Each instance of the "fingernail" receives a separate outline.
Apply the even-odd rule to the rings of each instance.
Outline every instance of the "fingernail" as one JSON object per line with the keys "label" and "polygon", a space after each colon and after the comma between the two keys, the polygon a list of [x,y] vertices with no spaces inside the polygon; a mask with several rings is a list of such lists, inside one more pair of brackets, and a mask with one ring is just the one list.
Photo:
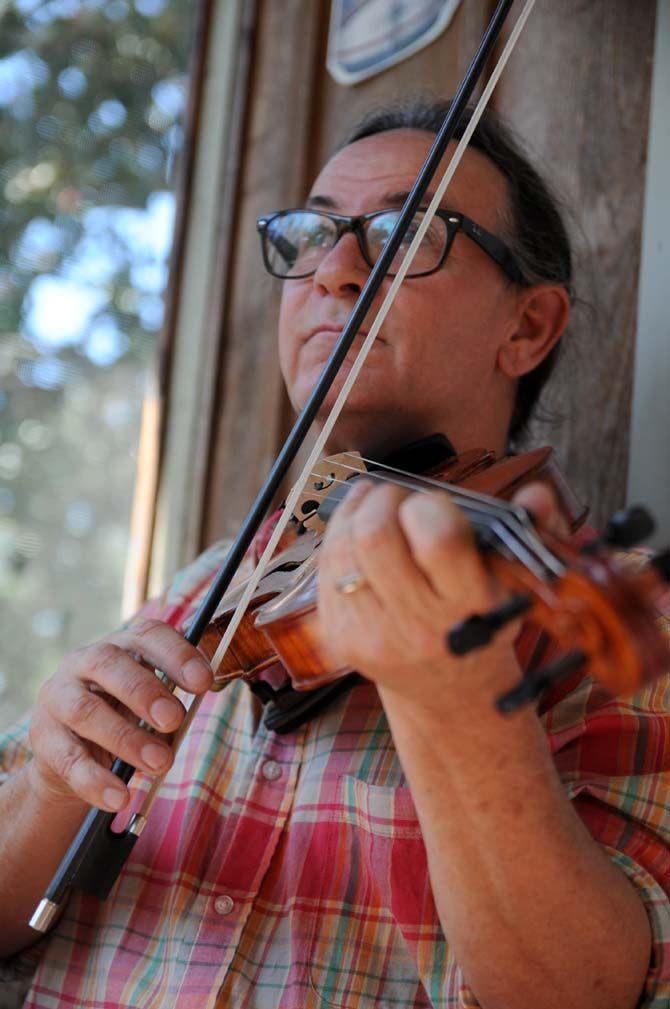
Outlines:
{"label": "fingernail", "polygon": [[114,810],[120,810],[126,803],[126,795],[122,790],[115,788],[106,788],[103,793],[103,799],[105,806],[109,807]]}
{"label": "fingernail", "polygon": [[151,706],[150,711],[151,718],[158,727],[166,729],[176,725],[178,716],[181,712],[181,708],[177,702],[165,697],[157,699]]}
{"label": "fingernail", "polygon": [[194,658],[188,661],[184,666],[182,670],[182,675],[187,686],[195,691],[200,690],[204,690],[210,685],[212,678],[211,668],[202,660]]}
{"label": "fingernail", "polygon": [[168,761],[168,751],[163,747],[155,743],[151,743],[144,745],[141,751],[141,757],[146,766],[154,770],[164,767]]}

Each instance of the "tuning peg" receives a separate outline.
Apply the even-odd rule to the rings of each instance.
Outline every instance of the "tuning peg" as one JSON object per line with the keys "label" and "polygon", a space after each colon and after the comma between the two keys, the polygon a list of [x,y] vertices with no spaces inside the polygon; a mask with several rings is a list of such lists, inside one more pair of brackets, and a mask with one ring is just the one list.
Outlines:
{"label": "tuning peg", "polygon": [[650,562],[664,582],[670,583],[670,548],[666,548],[665,550],[655,555]]}
{"label": "tuning peg", "polygon": [[456,655],[464,655],[489,643],[499,629],[528,611],[532,605],[532,598],[526,594],[517,594],[506,601],[500,606],[484,614],[476,614],[453,626],[446,637],[449,650]]}
{"label": "tuning peg", "polygon": [[578,648],[567,653],[537,670],[531,671],[514,687],[496,700],[496,707],[501,713],[508,714],[537,699],[550,684],[575,672],[583,665],[587,658],[586,654]]}
{"label": "tuning peg", "polygon": [[636,505],[616,513],[610,518],[600,539],[609,546],[626,549],[637,545],[652,535],[655,529],[655,522],[649,511],[642,506]]}
{"label": "tuning peg", "polygon": [[582,549],[585,554],[595,554],[603,546],[627,549],[635,546],[650,536],[655,530],[655,521],[649,511],[642,506],[636,505],[615,513],[609,520],[602,534],[585,545]]}

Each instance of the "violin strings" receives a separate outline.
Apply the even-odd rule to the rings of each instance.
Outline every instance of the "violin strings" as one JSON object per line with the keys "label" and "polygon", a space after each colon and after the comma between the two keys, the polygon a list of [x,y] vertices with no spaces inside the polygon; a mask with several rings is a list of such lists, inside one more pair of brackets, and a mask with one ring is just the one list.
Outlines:
{"label": "violin strings", "polygon": [[[555,577],[560,577],[566,571],[563,562],[550,551],[538,536],[526,512],[522,507],[485,494],[427,477],[413,474],[395,467],[387,466],[363,458],[353,453],[342,453],[380,467],[375,471],[362,473],[358,468],[341,462],[340,465],[351,472],[372,478],[381,470],[393,473],[406,479],[409,483],[401,484],[413,490],[418,490],[417,484],[447,492],[455,503],[465,511],[477,511],[485,515],[496,512],[499,520],[505,524],[512,535],[517,536],[523,543],[528,551],[536,555],[538,561]],[[402,483],[398,479],[390,482]]]}
{"label": "violin strings", "polygon": [[[439,490],[447,488],[453,496],[457,496],[475,502],[479,502],[483,506],[502,513],[512,515],[526,527],[529,520],[525,509],[502,499],[466,488],[460,485],[442,481],[420,474],[413,474],[408,471],[359,456],[360,460],[369,465],[374,465],[378,470],[395,473],[412,479],[423,484],[428,487],[433,487]],[[355,453],[351,452],[341,453],[356,458]]]}
{"label": "violin strings", "polygon": [[[492,514],[493,509],[487,510],[488,501],[485,495],[477,495],[484,501],[464,499],[461,503],[453,501],[466,515],[474,526],[481,526],[495,534],[511,555],[543,581],[561,574],[564,568],[551,552],[546,549],[535,533],[528,530],[521,526],[516,529],[512,527],[516,516],[512,513],[506,516]],[[422,488],[402,479],[392,479],[374,471],[365,473],[341,463],[344,468],[351,469],[361,476],[381,482],[401,486],[418,493],[428,493],[434,485],[443,492],[447,492],[452,499],[456,496],[451,494],[451,485],[445,485],[433,480],[430,487]],[[345,486],[350,482],[329,475],[328,482]],[[310,498],[324,500],[328,498],[328,493],[315,492]],[[543,555],[545,551],[553,563],[546,565]],[[317,473],[311,474],[321,479],[324,475]]]}
{"label": "violin strings", "polygon": [[527,519],[526,512],[521,508],[501,499],[454,484],[432,478],[371,460],[352,452],[344,452],[342,455],[360,459],[364,463],[375,466],[375,470],[362,471],[356,467],[343,463],[339,463],[342,467],[369,477],[381,472],[392,473],[410,479],[413,483],[440,490],[449,490],[453,495],[466,499],[505,513],[510,513],[522,521]]}

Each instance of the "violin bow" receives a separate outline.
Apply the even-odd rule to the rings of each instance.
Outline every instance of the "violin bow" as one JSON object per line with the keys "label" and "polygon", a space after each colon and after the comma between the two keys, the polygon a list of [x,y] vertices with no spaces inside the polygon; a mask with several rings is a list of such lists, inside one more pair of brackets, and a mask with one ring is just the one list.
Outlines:
{"label": "violin bow", "polygon": [[[504,26],[514,0],[499,1],[420,172],[402,208],[397,223],[364,286],[319,379],[295,423],[241,527],[225,561],[194,616],[184,639],[196,646],[251,545],[289,469],[297,455],[384,280],[392,262],[455,133],[464,112]],[[424,235],[463,154],[536,1],[526,1],[441,180],[421,224],[405,256],[302,471],[289,495],[283,512],[249,582],[212,661],[214,674],[229,646],[251,598],[271,558],[316,460],[319,458]],[[160,785],[160,777],[154,781],[140,812],[134,815],[124,832],[114,833],[110,827],[117,813],[91,808],[28,924],[38,932],[47,932],[58,915],[72,886],[105,900],[145,824],[148,811]],[[136,768],[117,757],[111,767],[112,773],[127,785]],[[193,700],[178,732],[181,740],[201,704],[201,696]]]}

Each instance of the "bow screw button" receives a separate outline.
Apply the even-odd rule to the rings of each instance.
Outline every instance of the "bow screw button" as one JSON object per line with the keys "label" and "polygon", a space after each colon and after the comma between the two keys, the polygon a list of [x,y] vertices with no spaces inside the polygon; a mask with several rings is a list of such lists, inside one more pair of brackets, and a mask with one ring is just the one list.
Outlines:
{"label": "bow screw button", "polygon": [[626,509],[618,511],[612,515],[601,535],[586,544],[582,548],[582,552],[587,555],[595,555],[603,546],[624,549],[628,549],[634,547],[652,535],[656,527],[653,517],[647,509],[639,505],[635,505]]}

